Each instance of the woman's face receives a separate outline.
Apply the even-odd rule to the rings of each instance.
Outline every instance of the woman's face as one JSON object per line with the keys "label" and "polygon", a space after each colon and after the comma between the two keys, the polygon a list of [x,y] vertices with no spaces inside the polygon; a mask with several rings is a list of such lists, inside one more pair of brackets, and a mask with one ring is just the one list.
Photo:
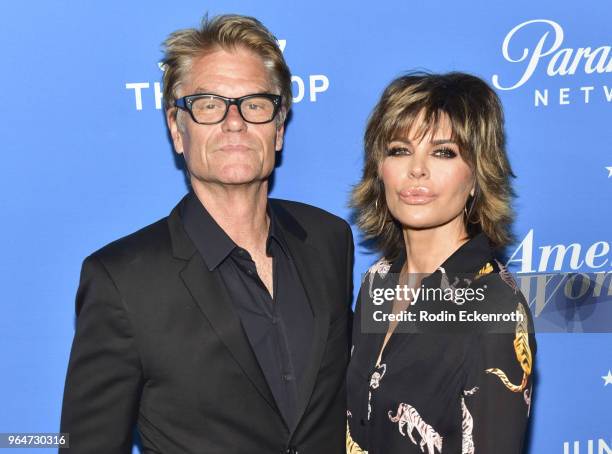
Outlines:
{"label": "woman's face", "polygon": [[474,190],[474,180],[473,173],[467,163],[463,160],[459,147],[451,138],[452,132],[450,123],[446,115],[441,115],[437,130],[429,131],[419,140],[414,136],[423,122],[418,118],[406,136],[394,137],[388,145],[385,156],[379,167],[379,173],[384,183],[386,202],[392,216],[408,229],[429,229],[439,227],[454,222],[463,223],[463,213],[468,197]]}

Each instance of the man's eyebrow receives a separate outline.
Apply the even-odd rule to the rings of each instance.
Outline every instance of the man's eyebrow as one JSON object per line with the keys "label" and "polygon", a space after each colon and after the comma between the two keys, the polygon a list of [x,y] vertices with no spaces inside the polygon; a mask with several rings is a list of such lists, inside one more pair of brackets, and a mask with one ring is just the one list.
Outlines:
{"label": "man's eyebrow", "polygon": [[[195,87],[194,94],[213,94],[219,96],[214,90],[211,90],[201,86]],[[261,89],[253,92],[254,93],[249,93],[249,95],[251,94],[266,93],[270,93],[274,90],[268,89]]]}

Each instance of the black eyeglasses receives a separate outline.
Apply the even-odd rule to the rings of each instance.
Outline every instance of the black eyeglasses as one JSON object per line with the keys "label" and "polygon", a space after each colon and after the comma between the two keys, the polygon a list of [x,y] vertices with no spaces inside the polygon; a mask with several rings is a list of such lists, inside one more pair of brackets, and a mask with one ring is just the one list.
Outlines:
{"label": "black eyeglasses", "polygon": [[255,124],[263,124],[272,121],[278,112],[281,105],[282,96],[273,94],[264,93],[247,95],[239,98],[230,98],[208,93],[190,95],[180,98],[175,101],[175,106],[189,112],[195,123],[209,125],[222,122],[225,118],[231,105],[236,105],[240,114],[244,121]]}

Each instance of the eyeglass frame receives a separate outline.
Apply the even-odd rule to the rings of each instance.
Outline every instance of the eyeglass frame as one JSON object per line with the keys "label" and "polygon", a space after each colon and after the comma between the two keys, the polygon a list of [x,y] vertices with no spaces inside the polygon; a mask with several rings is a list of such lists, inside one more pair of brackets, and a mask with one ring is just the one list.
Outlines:
{"label": "eyeglass frame", "polygon": [[[220,123],[224,121],[232,105],[236,105],[238,113],[245,122],[252,124],[266,124],[272,122],[277,115],[282,105],[282,96],[268,93],[258,93],[246,95],[238,98],[232,98],[226,97],[212,93],[195,93],[197,94],[188,95],[178,99],[174,103],[175,107],[187,111],[195,123],[205,125],[212,125]],[[226,108],[225,112],[221,119],[215,122],[209,123],[205,123],[197,121],[192,110],[192,105],[195,100],[208,96],[213,96],[224,101]],[[261,122],[255,122],[247,120],[244,116],[241,110],[241,104],[246,100],[255,97],[263,97],[272,101],[274,108],[272,116],[269,120]]]}

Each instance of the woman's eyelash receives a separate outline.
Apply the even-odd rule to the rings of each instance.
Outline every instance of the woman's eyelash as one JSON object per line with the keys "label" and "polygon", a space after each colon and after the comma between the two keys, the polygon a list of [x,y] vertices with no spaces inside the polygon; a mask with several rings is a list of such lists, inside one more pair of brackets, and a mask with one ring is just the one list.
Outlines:
{"label": "woman's eyelash", "polygon": [[444,148],[439,148],[435,150],[434,149],[434,154],[437,155],[441,155],[442,157],[449,158],[453,158],[457,156],[457,153],[453,150],[447,147],[442,147]]}
{"label": "woman's eyelash", "polygon": [[388,148],[386,152],[387,156],[395,156],[408,154],[410,151],[408,148],[399,146],[396,146]]}
{"label": "woman's eyelash", "polygon": [[[446,158],[453,158],[457,156],[457,152],[447,147],[437,148],[437,149],[433,150],[432,154],[439,157]],[[386,156],[397,156],[404,155],[412,153],[407,147],[397,146],[389,147],[386,152]]]}

